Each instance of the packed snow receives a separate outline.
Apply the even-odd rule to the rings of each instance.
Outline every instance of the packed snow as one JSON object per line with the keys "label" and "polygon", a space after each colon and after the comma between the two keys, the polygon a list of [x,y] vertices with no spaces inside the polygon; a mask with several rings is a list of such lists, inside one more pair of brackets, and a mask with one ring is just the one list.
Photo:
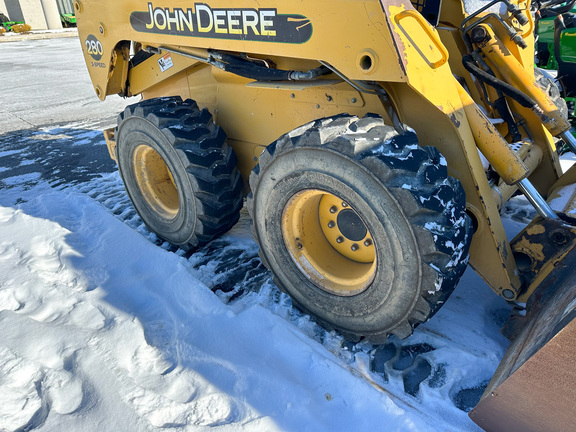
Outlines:
{"label": "packed snow", "polygon": [[[435,317],[404,342],[394,338],[386,346],[353,345],[293,309],[289,298],[279,292],[257,258],[257,248],[249,233],[250,219],[244,211],[238,225],[222,238],[190,255],[171,247],[149,232],[132,208],[117,173],[88,173],[94,165],[75,166],[73,176],[49,167],[59,162],[64,149],[98,149],[107,158],[105,146],[79,145],[75,137],[102,142],[98,129],[88,134],[89,125],[76,124],[43,128],[42,134],[71,136],[51,141],[53,148],[37,152],[33,133],[27,138],[13,141],[9,135],[0,138],[0,144],[7,149],[0,162],[7,170],[0,174],[0,351],[0,430],[82,431],[157,430],[312,431],[367,430],[384,425],[391,431],[478,431],[466,413],[477,401],[509,343],[498,331],[509,315],[509,306],[489,289],[472,270],[468,270],[451,298]],[[509,231],[519,231],[526,222],[506,219]]]}
{"label": "packed snow", "polygon": [[41,430],[151,430],[173,426],[191,431],[219,425],[224,430],[336,430],[341,427],[364,429],[385,420],[393,430],[430,430],[424,418],[404,415],[406,408],[351,374],[335,357],[289,323],[256,304],[240,308],[228,307],[194,276],[185,260],[156,246],[117,220],[92,199],[74,192],[45,191],[19,206],[0,208],[0,311],[1,343],[0,430],[29,430],[29,426],[42,425]]}
{"label": "packed snow", "polygon": [[[446,395],[430,389],[418,399],[379,390],[358,375],[358,371],[310,337],[306,319],[301,328],[261,305],[259,295],[247,295],[240,304],[226,305],[196,276],[197,272],[185,258],[162,249],[111,215],[104,207],[87,196],[72,190],[53,190],[41,185],[19,194],[23,204],[0,206],[0,354],[3,360],[0,369],[0,430],[157,430],[163,428],[194,430],[217,427],[223,430],[269,431],[303,431],[366,430],[385,423],[387,430],[443,430],[474,428]],[[450,374],[466,374],[458,365],[476,358],[474,354],[456,359],[445,358],[439,348],[436,361],[445,361]],[[503,345],[490,348],[486,340],[480,350],[491,357],[491,368],[502,354]],[[454,327],[441,330],[457,338],[466,329]],[[245,242],[245,224],[238,227],[238,242]],[[427,341],[426,331],[415,337],[420,343]],[[444,412],[441,420],[436,417],[434,406]],[[290,314],[289,304],[279,313]]]}

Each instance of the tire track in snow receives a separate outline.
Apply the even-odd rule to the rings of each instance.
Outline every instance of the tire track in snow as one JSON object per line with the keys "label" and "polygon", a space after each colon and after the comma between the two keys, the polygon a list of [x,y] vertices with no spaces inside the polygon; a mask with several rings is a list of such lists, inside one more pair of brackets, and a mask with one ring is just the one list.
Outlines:
{"label": "tire track in snow", "polygon": [[[364,343],[353,344],[334,332],[328,332],[318,325],[308,316],[293,308],[289,297],[274,286],[270,272],[263,266],[258,256],[258,247],[249,234],[250,219],[244,208],[239,223],[228,233],[204,246],[191,252],[186,252],[171,244],[160,239],[146,227],[133,208],[118,174],[114,173],[75,187],[79,192],[87,195],[104,206],[120,220],[158,246],[187,259],[195,271],[193,275],[206,284],[220,299],[234,310],[240,310],[255,303],[261,304],[274,313],[286,319],[341,359],[358,375],[373,383],[376,388],[382,387],[390,389],[402,400],[409,404],[411,397],[420,398],[429,393],[442,393],[451,398],[457,407],[466,411],[475,405],[493,371],[485,366],[479,366],[481,372],[472,377],[468,374],[450,373],[447,357],[460,356],[462,365],[477,363],[485,353],[471,346],[447,339],[442,333],[420,326],[412,337],[404,341],[391,337],[388,344],[378,347]],[[470,382],[463,378],[468,377]]]}
{"label": "tire track in snow", "polygon": [[[47,180],[53,188],[75,190],[102,204],[111,214],[158,246],[180,256],[191,264],[195,276],[213,290],[217,296],[233,310],[241,310],[255,303],[260,304],[298,327],[300,331],[321,344],[346,363],[357,374],[395,394],[409,404],[413,397],[421,400],[431,394],[451,398],[461,409],[468,409],[480,395],[486,380],[493,372],[487,364],[493,364],[495,360],[485,361],[492,347],[478,348],[465,337],[453,338],[449,336],[461,322],[453,323],[454,314],[464,314],[475,307],[473,294],[465,293],[450,313],[450,301],[443,309],[449,308],[447,313],[434,318],[432,322],[418,328],[414,336],[403,342],[392,337],[388,344],[377,348],[366,344],[351,344],[333,332],[326,332],[308,317],[293,309],[289,297],[279,292],[271,281],[271,276],[258,259],[256,244],[249,235],[250,220],[244,210],[241,220],[231,232],[191,253],[187,253],[172,245],[159,239],[147,229],[133,208],[118,174],[100,174],[114,169],[108,158],[98,125],[85,122],[70,125],[47,127],[35,131],[19,132],[15,135],[0,137],[3,150],[0,154],[0,188],[8,190],[20,187],[30,189]],[[164,337],[160,330],[151,326],[145,329],[146,337],[151,339]],[[86,158],[82,149],[90,149],[99,155]],[[470,328],[478,328],[477,332],[482,332],[483,325],[480,319]],[[507,216],[514,218],[515,206],[505,210]],[[519,219],[525,220],[524,210],[520,207]],[[100,161],[101,156],[107,159],[106,164]],[[490,313],[501,314],[497,308]],[[471,300],[464,300],[468,294]]]}

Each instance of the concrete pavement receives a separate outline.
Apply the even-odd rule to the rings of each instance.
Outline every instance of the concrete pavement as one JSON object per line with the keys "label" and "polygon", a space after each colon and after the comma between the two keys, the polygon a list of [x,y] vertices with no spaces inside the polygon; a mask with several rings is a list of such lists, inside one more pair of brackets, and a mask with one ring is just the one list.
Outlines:
{"label": "concrete pavement", "polygon": [[137,102],[140,98],[123,99],[116,95],[110,96],[104,101],[100,101],[94,92],[84,60],[80,42],[76,36],[56,39],[28,40],[0,44],[0,135],[15,131],[36,128],[47,125],[64,124],[76,121],[99,120],[114,123],[117,115],[128,104]]}

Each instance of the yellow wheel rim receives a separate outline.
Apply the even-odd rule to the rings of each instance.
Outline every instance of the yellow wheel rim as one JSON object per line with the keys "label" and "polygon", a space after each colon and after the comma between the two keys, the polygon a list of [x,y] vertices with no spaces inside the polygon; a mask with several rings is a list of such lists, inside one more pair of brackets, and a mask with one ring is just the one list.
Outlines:
{"label": "yellow wheel rim", "polygon": [[318,287],[327,292],[341,296],[350,296],[358,294],[366,290],[374,278],[376,267],[375,247],[372,235],[360,216],[347,202],[332,194],[316,189],[310,189],[298,193],[291,198],[284,208],[282,218],[282,232],[286,248],[294,262],[305,276]]}
{"label": "yellow wheel rim", "polygon": [[133,156],[133,169],[138,186],[142,195],[149,206],[157,213],[166,218],[171,219],[177,215],[179,208],[178,190],[176,186],[172,175],[167,165],[162,157],[152,147],[142,144],[136,147]]}

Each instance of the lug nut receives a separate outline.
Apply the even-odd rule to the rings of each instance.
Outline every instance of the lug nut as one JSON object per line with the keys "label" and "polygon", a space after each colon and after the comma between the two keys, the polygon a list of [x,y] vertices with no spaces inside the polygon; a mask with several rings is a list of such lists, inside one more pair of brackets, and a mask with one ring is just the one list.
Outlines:
{"label": "lug nut", "polygon": [[299,242],[297,243],[297,247],[300,251],[303,247],[302,243]]}
{"label": "lug nut", "polygon": [[351,246],[351,250],[354,252],[358,250],[359,248],[358,244],[354,243],[356,244],[354,244]]}
{"label": "lug nut", "polygon": [[338,209],[337,208],[336,206],[332,206],[329,211],[331,212],[329,213],[336,213]]}
{"label": "lug nut", "polygon": [[329,221],[328,224],[328,228],[334,228],[336,224],[335,223],[334,221]]}
{"label": "lug nut", "polygon": [[346,202],[342,202],[342,207],[348,207],[348,204]]}
{"label": "lug nut", "polygon": [[364,245],[367,247],[372,245],[372,241],[371,239],[367,239],[364,241]]}
{"label": "lug nut", "polygon": [[338,238],[337,236],[336,242],[338,243],[342,243],[344,240],[345,239],[341,236],[339,236]]}

